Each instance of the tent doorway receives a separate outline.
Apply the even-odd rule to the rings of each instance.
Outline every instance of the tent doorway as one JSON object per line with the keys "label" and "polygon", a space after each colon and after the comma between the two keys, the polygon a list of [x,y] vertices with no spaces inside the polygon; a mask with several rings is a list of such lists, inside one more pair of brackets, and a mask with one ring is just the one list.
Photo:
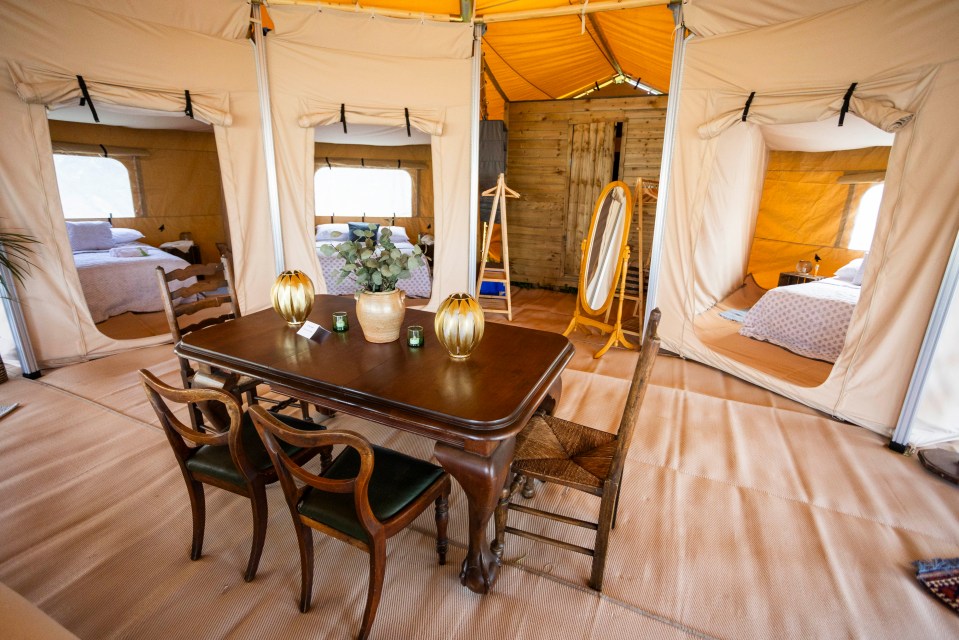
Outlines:
{"label": "tent doorway", "polygon": [[159,265],[167,272],[193,264],[218,261],[222,248],[229,249],[228,233],[217,149],[212,125],[191,119],[183,114],[98,104],[99,124],[93,124],[89,109],[77,107],[63,108],[47,113],[59,194],[73,258],[87,308],[99,332],[112,339],[127,340],[168,334],[168,329],[154,269]]}

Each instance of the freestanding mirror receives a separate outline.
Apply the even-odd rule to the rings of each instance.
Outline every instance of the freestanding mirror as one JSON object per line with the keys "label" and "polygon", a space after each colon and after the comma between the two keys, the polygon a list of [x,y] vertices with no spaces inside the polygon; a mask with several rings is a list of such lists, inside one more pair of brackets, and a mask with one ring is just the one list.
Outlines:
{"label": "freestanding mirror", "polygon": [[567,336],[576,328],[594,327],[610,335],[606,343],[593,357],[598,359],[613,346],[620,343],[630,349],[633,345],[624,337],[621,324],[622,300],[612,325],[608,320],[608,313],[620,281],[625,274],[630,251],[627,243],[632,209],[632,198],[630,190],[624,182],[616,181],[607,185],[599,195],[591,218],[588,232],[582,243],[582,256],[577,303],[571,323],[563,334]]}

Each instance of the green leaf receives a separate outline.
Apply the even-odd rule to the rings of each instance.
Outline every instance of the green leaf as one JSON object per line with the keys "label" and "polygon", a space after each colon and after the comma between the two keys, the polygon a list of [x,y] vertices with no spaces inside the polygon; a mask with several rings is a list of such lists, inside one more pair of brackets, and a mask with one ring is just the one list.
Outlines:
{"label": "green leaf", "polygon": [[323,255],[327,257],[332,256],[336,250],[332,245],[328,244],[320,245],[320,250]]}
{"label": "green leaf", "polygon": [[383,280],[382,274],[378,271],[372,273],[371,280],[374,285],[378,286],[382,284]]}

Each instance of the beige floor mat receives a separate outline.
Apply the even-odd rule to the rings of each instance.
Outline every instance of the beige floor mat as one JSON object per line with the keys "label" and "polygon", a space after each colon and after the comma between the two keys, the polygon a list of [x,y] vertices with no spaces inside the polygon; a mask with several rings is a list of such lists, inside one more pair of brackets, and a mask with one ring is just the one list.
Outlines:
{"label": "beige floor mat", "polygon": [[[435,566],[432,515],[427,513],[391,542],[384,595],[372,635],[383,638],[942,638],[959,636],[959,618],[925,592],[914,578],[911,560],[959,555],[959,491],[923,470],[915,459],[891,453],[880,435],[832,420],[806,407],[696,363],[661,356],[657,362],[628,459],[617,527],[613,533],[603,596],[586,589],[590,559],[509,535],[506,562],[494,593],[481,598],[461,588],[457,576],[466,541],[465,497],[457,486],[451,500],[450,565]],[[280,487],[268,489],[271,515],[260,573],[252,584],[241,580],[251,533],[249,508],[242,498],[209,488],[206,552],[200,562],[189,561],[190,511],[183,482],[134,374],[144,366],[174,383],[179,376],[168,344],[56,370],[37,381],[15,380],[0,386],[0,402],[20,401],[24,406],[0,421],[0,578],[82,638],[172,638],[350,637],[357,632],[366,589],[366,556],[341,543],[316,535],[317,568],[312,612],[297,613],[298,557]],[[565,374],[559,416],[615,430],[637,354],[617,348],[595,361],[591,353],[602,336],[574,336],[577,353]],[[431,441],[341,415],[330,421],[331,428],[358,430],[375,442],[425,458],[432,457]],[[540,486],[532,505],[593,519],[599,501],[558,486]],[[548,296],[538,295],[519,310],[536,327],[565,325],[570,315],[548,310]],[[513,512],[510,523],[586,545],[592,540],[582,533]]]}

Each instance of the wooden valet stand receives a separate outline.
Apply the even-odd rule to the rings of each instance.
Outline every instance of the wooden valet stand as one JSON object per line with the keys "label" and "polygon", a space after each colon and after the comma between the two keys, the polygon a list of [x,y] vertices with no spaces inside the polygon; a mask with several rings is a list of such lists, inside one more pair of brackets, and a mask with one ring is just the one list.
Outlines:
{"label": "wooden valet stand", "polygon": [[[615,293],[624,289],[626,273],[630,251],[628,244],[628,235],[632,210],[632,197],[629,187],[624,182],[616,181],[607,185],[600,194],[592,215],[587,235],[582,244],[582,258],[576,307],[571,321],[563,336],[569,336],[575,328],[595,328],[610,335],[604,346],[592,356],[599,359],[613,346],[634,347],[623,334],[622,321],[623,296]],[[608,318],[608,312],[617,296],[618,302],[616,317],[611,323]]]}

